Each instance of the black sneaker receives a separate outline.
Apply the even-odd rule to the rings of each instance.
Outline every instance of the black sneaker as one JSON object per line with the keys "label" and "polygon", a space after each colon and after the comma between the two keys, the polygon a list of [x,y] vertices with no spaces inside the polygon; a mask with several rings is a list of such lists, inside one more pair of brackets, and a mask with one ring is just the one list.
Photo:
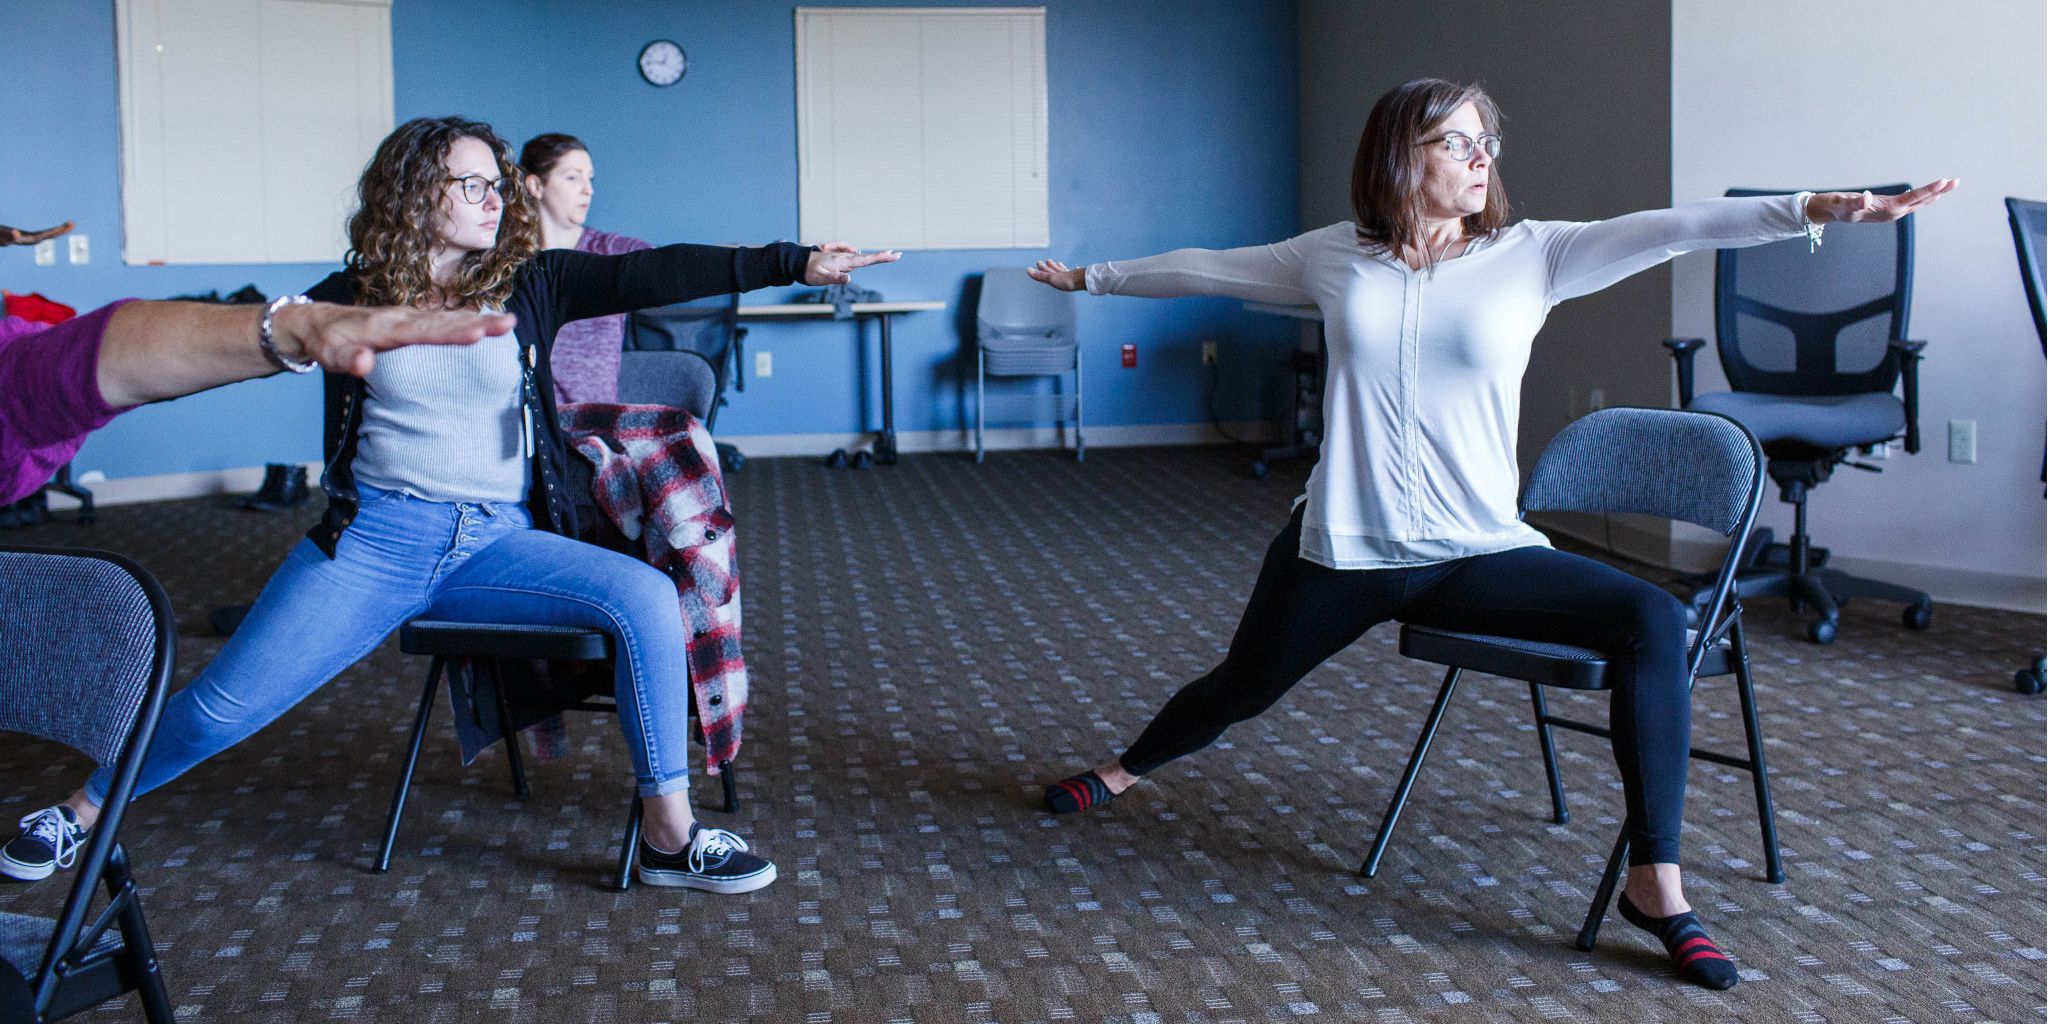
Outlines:
{"label": "black sneaker", "polygon": [[749,851],[748,844],[730,831],[705,828],[693,821],[688,847],[676,853],[657,851],[643,837],[639,843],[637,877],[642,883],[659,886],[686,887],[724,894],[745,893],[765,887],[775,881],[778,871],[772,862]]}
{"label": "black sneaker", "polygon": [[68,806],[59,805],[38,811],[20,820],[24,833],[0,848],[0,874],[24,881],[40,880],[49,876],[58,868],[68,868],[73,864],[87,832]]}

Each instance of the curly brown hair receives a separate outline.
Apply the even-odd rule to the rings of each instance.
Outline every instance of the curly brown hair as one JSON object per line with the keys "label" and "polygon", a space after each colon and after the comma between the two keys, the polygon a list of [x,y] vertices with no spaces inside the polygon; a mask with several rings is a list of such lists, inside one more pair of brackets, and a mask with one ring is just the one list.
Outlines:
{"label": "curly brown hair", "polygon": [[[519,169],[510,159],[508,146],[488,124],[456,117],[417,118],[400,125],[382,141],[359,181],[359,205],[347,224],[351,247],[344,264],[356,279],[359,301],[380,305],[425,306],[438,297],[447,309],[502,305],[512,290],[517,271],[541,249],[536,205],[520,183]],[[456,140],[473,137],[491,148],[504,181],[503,208],[494,248],[465,254],[455,281],[444,291],[435,288],[430,275],[439,205],[448,199],[446,159]]]}
{"label": "curly brown hair", "polygon": [[[1364,127],[1355,156],[1351,185],[1351,197],[1359,242],[1370,249],[1399,253],[1406,246],[1428,251],[1421,238],[1424,212],[1423,184],[1428,151],[1415,144],[1465,103],[1474,103],[1485,131],[1499,133],[1501,116],[1492,99],[1478,86],[1427,78],[1412,80],[1388,91],[1375,104]],[[1504,226],[1510,214],[1497,163],[1489,167],[1486,207],[1462,220],[1468,236],[1483,237]],[[1426,255],[1429,267],[1435,267],[1435,257]]]}

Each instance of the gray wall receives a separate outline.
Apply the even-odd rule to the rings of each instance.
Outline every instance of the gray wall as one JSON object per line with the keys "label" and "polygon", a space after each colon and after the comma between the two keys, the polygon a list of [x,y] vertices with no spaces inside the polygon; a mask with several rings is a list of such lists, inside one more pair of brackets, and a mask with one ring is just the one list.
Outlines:
{"label": "gray wall", "polygon": [[[1304,230],[1349,218],[1349,165],[1371,104],[1387,89],[1418,76],[1478,82],[1494,97],[1504,114],[1501,171],[1515,218],[1585,220],[1669,205],[1671,192],[1670,81],[1671,25],[1669,5],[1566,0],[1526,6],[1463,0],[1299,0],[1301,215]],[[1669,405],[1671,369],[1660,342],[1671,324],[1670,272],[1659,267],[1598,294],[1558,306],[1538,338],[1523,392],[1521,451],[1525,468],[1555,431],[1585,410],[1591,388],[1603,390],[1605,404]]]}

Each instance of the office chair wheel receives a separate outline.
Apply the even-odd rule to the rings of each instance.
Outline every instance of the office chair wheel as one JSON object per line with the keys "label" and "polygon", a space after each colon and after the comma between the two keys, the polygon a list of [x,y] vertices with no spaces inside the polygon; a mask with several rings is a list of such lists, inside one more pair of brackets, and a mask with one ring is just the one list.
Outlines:
{"label": "office chair wheel", "polygon": [[2017,692],[2024,695],[2038,695],[2044,693],[2044,684],[2048,684],[2048,663],[2044,663],[2044,658],[2036,657],[2029,667],[2016,672],[2014,676],[2014,685]]}
{"label": "office chair wheel", "polygon": [[825,458],[825,465],[829,468],[840,469],[847,468],[849,463],[847,452],[843,449],[836,449]]}
{"label": "office chair wheel", "polygon": [[1923,631],[1930,628],[1933,610],[1931,601],[1922,601],[1906,606],[1901,615],[1902,622],[1907,628],[1918,631]]}
{"label": "office chair wheel", "polygon": [[1257,460],[1251,465],[1250,472],[1254,479],[1265,479],[1269,473],[1269,465],[1263,460]]}
{"label": "office chair wheel", "polygon": [[1807,632],[1809,639],[1818,644],[1825,645],[1833,643],[1836,638],[1838,626],[1836,622],[1828,620],[1819,620],[1809,625]]}
{"label": "office chair wheel", "polygon": [[874,463],[874,455],[865,449],[854,453],[851,462],[851,468],[858,470],[870,468]]}

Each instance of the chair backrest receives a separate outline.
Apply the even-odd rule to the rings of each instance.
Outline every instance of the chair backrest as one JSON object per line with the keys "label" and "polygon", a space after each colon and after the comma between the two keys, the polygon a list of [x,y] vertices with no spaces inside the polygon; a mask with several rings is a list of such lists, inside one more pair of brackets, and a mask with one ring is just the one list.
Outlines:
{"label": "chair backrest", "polygon": [[1522,499],[1522,510],[1643,514],[1692,523],[1728,536],[1746,536],[1763,494],[1764,462],[1760,444],[1742,424],[1714,413],[1621,407],[1598,411],[1567,425],[1547,446],[1529,476]]}
{"label": "chair backrest", "polygon": [[[743,333],[738,326],[739,295],[726,294],[688,302],[640,310],[630,314],[623,342],[620,401],[662,404],[688,409],[711,427],[737,367],[739,340]],[[712,387],[708,397],[702,397],[698,369],[687,360],[670,358],[640,359],[634,353],[691,353],[712,371]],[[635,380],[635,372],[652,367],[655,379],[643,383]]]}
{"label": "chair backrest", "polygon": [[[1715,297],[1718,356],[1733,390],[1783,395],[1838,395],[1892,391],[1900,374],[1899,360],[1887,343],[1907,337],[1910,303],[1914,216],[1889,224],[1834,224],[1827,227],[1822,245],[1814,252],[1805,237],[1738,249],[1723,249],[1718,252]],[[1729,197],[1783,195],[1785,191],[1730,189]],[[1867,191],[1890,196],[1908,190],[1907,184],[1872,186]]]}
{"label": "chair backrest", "polygon": [[716,414],[720,388],[717,372],[707,358],[695,351],[628,351],[622,351],[618,393],[621,403],[662,405],[687,410],[710,425]]}
{"label": "chair backrest", "polygon": [[167,694],[175,656],[175,620],[165,591],[147,571],[122,556],[100,551],[0,546],[0,608],[8,618],[0,629],[0,728],[63,743],[113,768],[114,778],[98,819],[77,862],[76,875],[40,965],[15,964],[35,988],[36,1006],[46,1008],[63,976],[56,964],[73,962],[97,945],[115,917],[112,906],[88,928],[88,913],[103,875],[116,892],[115,903],[135,898],[118,845],[119,830]]}
{"label": "chair backrest", "polygon": [[2007,197],[2005,201],[2025,291],[2044,351],[2048,351],[2048,317],[2044,317],[2044,290],[2048,290],[2048,284],[2044,284],[2044,260],[2048,258],[2048,207],[2044,202]]}
{"label": "chair backrest", "polygon": [[985,272],[977,308],[978,339],[984,343],[992,341],[1048,347],[1065,347],[1075,344],[1075,305],[1073,295],[1032,280],[1023,268],[991,268]]}

